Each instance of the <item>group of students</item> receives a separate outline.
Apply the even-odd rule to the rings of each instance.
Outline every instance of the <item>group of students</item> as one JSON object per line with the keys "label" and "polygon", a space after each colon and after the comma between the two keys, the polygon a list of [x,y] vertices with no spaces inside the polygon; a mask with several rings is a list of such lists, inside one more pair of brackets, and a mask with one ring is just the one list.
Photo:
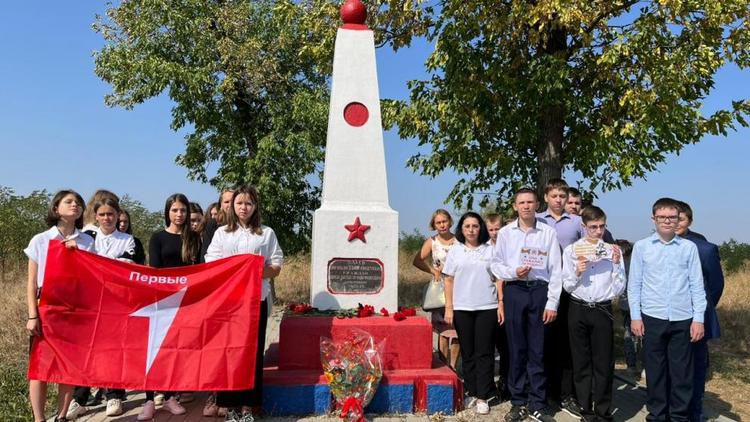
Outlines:
{"label": "group of students", "polygon": [[[210,396],[203,410],[205,416],[224,416],[227,422],[249,422],[253,420],[252,409],[260,406],[262,397],[262,366],[268,310],[267,298],[270,291],[270,279],[279,275],[283,262],[283,254],[273,230],[262,224],[260,197],[255,187],[246,185],[222,191],[218,203],[210,205],[205,217],[196,214],[203,213],[199,205],[190,202],[185,195],[177,193],[167,197],[164,209],[164,229],[153,234],[149,243],[148,265],[158,268],[187,266],[240,254],[251,253],[265,257],[258,338],[258,349],[255,368],[246,368],[255,371],[255,386],[250,390],[217,392]],[[79,194],[71,190],[62,190],[55,194],[49,206],[46,222],[50,229],[34,236],[24,251],[29,258],[27,293],[28,318],[26,327],[31,337],[31,349],[34,337],[44,335],[45,321],[40,320],[38,302],[43,286],[45,264],[50,239],[61,241],[69,248],[77,248],[111,258],[141,264],[146,264],[146,255],[141,242],[132,236],[130,214],[120,207],[118,195],[106,190],[98,190],[86,205]],[[92,386],[58,385],[58,409],[55,421],[73,420],[86,412]],[[142,421],[154,419],[156,411],[156,401],[163,400],[162,408],[175,415],[185,414],[186,410],[180,403],[193,399],[189,392],[149,392],[136,420]],[[44,410],[48,383],[30,379],[30,400],[35,422],[46,421]],[[122,401],[126,398],[125,389],[106,389],[106,416],[116,416],[123,413]]]}
{"label": "group of students", "polygon": [[[540,202],[534,189],[523,188],[514,193],[513,205],[517,218],[503,226],[500,215],[481,216],[469,211],[460,217],[453,235],[451,214],[444,210],[436,210],[429,225],[438,234],[427,239],[414,259],[414,265],[445,283],[445,311],[433,312],[433,322],[440,336],[439,352],[453,368],[460,352],[467,407],[475,407],[477,414],[488,414],[491,400],[509,398],[512,405],[505,417],[506,422],[521,421],[528,417],[537,421],[554,421],[551,403],[559,404],[561,410],[583,421],[609,421],[613,419],[612,389],[614,374],[614,301],[626,304],[626,359],[635,373],[634,337],[643,340],[642,360],[647,380],[649,421],[702,421],[702,405],[708,362],[707,340],[720,336],[716,309],[724,284],[717,246],[689,229],[694,216],[688,203],[662,197],[651,207],[655,233],[631,246],[627,241],[616,241],[607,228],[605,211],[593,205],[582,207],[581,194],[560,179],[552,179],[544,188],[545,212],[536,212]],[[494,383],[495,349],[500,355],[500,382]]]}

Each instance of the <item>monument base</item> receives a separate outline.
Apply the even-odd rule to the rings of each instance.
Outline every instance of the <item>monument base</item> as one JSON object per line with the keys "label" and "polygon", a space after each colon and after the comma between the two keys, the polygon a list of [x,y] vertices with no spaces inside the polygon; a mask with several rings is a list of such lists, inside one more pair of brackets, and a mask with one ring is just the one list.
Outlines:
{"label": "monument base", "polygon": [[384,356],[384,373],[377,391],[371,402],[365,409],[366,413],[382,414],[393,413],[436,413],[453,414],[462,407],[463,390],[461,381],[453,371],[437,358],[433,358],[431,324],[423,317],[410,317],[402,321],[396,321],[389,317],[376,316],[372,317],[343,319],[332,317],[300,316],[284,316],[280,328],[280,343],[270,345],[265,357],[263,409],[267,415],[295,415],[326,414],[335,410],[333,399],[320,365],[319,340],[321,336],[336,338],[352,328],[360,329],[371,334],[376,342],[386,340]]}

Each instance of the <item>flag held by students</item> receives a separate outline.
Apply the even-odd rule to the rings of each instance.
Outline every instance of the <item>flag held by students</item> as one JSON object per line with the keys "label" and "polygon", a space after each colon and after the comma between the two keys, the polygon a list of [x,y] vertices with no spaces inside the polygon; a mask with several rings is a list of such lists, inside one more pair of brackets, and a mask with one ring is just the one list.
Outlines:
{"label": "flag held by students", "polygon": [[240,255],[205,264],[178,268],[158,269],[117,261],[75,249],[66,249],[61,242],[51,241],[39,307],[43,335],[34,339],[28,371],[29,378],[64,384],[143,390],[177,391],[226,390],[248,389],[253,387],[261,297],[263,257],[255,255]]}

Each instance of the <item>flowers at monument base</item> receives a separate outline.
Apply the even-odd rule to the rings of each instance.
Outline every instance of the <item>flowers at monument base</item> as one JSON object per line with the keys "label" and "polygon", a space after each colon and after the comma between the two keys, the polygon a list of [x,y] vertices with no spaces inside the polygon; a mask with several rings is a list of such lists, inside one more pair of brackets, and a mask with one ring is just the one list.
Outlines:
{"label": "flowers at monument base", "polygon": [[399,307],[399,312],[400,312],[405,316],[409,317],[410,316],[416,316],[416,308],[410,307],[405,307],[401,306],[403,307]]}
{"label": "flowers at monument base", "polygon": [[310,304],[304,303],[294,303],[289,305],[288,309],[295,314],[305,314],[310,312],[314,309]]}
{"label": "flowers at monument base", "polygon": [[357,313],[357,317],[360,318],[370,317],[371,316],[375,313],[374,308],[372,305],[364,305],[360,303],[358,304]]}
{"label": "flowers at monument base", "polygon": [[338,318],[367,318],[372,316],[379,315],[387,317],[392,316],[395,321],[401,321],[409,317],[416,316],[416,308],[410,307],[399,307],[397,311],[392,313],[384,307],[379,310],[381,311],[376,312],[373,305],[359,303],[357,308],[334,310],[320,310],[306,303],[293,303],[287,306],[287,311],[292,313],[295,316],[334,316]]}
{"label": "flowers at monument base", "polygon": [[382,366],[381,357],[386,341],[376,343],[371,335],[365,331],[357,329],[351,329],[342,337],[336,340],[324,337],[320,339],[321,364],[327,381],[336,403],[336,408],[340,410],[342,418],[351,421],[364,421],[363,408],[368,405],[375,393],[382,377]]}

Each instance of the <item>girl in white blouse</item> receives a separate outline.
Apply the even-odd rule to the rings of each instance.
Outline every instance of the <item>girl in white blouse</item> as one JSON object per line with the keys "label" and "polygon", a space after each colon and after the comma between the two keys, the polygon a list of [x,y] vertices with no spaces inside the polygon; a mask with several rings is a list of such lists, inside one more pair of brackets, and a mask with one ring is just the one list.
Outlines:
{"label": "girl in white blouse", "polygon": [[[27,292],[28,317],[26,328],[31,337],[42,336],[44,322],[40,320],[38,306],[38,299],[44,277],[44,272],[50,239],[64,242],[68,248],[77,248],[89,251],[95,252],[93,238],[79,231],[83,226],[83,219],[82,215],[85,209],[83,198],[73,190],[62,190],[55,194],[49,208],[46,222],[50,229],[34,236],[24,251],[29,258]],[[46,421],[44,409],[47,395],[47,382],[38,380],[29,380],[30,400],[35,422]],[[73,386],[60,384],[58,388],[58,413],[54,421],[64,420],[72,399]]]}
{"label": "girl in white blouse", "polygon": [[209,262],[234,255],[250,253],[263,256],[265,260],[262,285],[261,307],[258,335],[258,346],[256,355],[255,382],[254,388],[249,390],[218,392],[216,400],[218,407],[228,407],[227,420],[252,421],[251,408],[262,405],[263,354],[265,347],[265,337],[268,312],[267,298],[270,292],[270,279],[279,275],[283,262],[283,254],[273,230],[261,224],[260,198],[255,187],[247,185],[239,188],[233,193],[232,204],[228,211],[227,224],[217,229],[205,254],[205,261]]}

